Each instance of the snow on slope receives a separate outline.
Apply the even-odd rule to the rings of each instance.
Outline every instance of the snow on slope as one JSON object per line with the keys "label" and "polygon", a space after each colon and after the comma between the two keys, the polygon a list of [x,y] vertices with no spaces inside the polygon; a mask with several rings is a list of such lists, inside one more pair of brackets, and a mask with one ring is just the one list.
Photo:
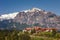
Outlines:
{"label": "snow on slope", "polygon": [[4,14],[0,16],[0,19],[14,19],[14,17],[20,12],[16,12],[14,13]]}
{"label": "snow on slope", "polygon": [[[15,17],[19,12],[15,12],[15,13],[4,14],[0,16],[0,19],[3,19],[1,20],[6,19],[14,19]],[[33,9],[25,10],[24,9],[25,14],[27,12],[33,12],[38,11],[36,12],[40,11],[44,11],[38,8],[31,8]],[[22,12],[23,12],[23,11],[22,10]]]}
{"label": "snow on slope", "polygon": [[23,11],[26,12],[33,12],[38,11],[36,12],[40,11],[44,11],[42,9],[36,8],[31,8],[33,9],[25,10]]}

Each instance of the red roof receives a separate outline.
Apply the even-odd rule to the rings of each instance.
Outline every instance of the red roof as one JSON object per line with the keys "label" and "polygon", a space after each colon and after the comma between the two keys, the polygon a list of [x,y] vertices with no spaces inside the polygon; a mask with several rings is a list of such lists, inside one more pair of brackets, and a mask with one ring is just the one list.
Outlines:
{"label": "red roof", "polygon": [[32,28],[27,28],[24,30],[28,30],[26,31],[32,30]]}
{"label": "red roof", "polygon": [[49,30],[58,30],[55,28],[42,28],[42,31]]}
{"label": "red roof", "polygon": [[37,26],[33,27],[36,31],[41,30],[41,28]]}
{"label": "red roof", "polygon": [[30,28],[26,28],[24,29],[28,31],[34,29],[36,30],[34,31],[39,31],[39,30],[43,31],[50,30],[58,30],[55,28],[42,28],[38,26],[34,26],[33,28],[28,27]]}

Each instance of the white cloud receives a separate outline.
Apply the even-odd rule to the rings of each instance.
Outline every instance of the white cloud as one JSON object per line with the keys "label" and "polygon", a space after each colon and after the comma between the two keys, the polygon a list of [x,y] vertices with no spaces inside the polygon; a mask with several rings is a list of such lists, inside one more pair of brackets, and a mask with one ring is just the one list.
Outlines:
{"label": "white cloud", "polygon": [[20,12],[16,12],[14,13],[4,14],[0,16],[0,19],[14,19],[14,17]]}

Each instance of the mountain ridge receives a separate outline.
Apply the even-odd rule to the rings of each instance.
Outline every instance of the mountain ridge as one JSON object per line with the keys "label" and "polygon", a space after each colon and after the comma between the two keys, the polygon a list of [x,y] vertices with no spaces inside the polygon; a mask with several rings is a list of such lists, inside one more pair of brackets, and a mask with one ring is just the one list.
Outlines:
{"label": "mountain ridge", "polygon": [[[15,28],[13,27],[15,25],[17,29],[23,29],[27,27],[34,26],[34,24],[38,24],[40,27],[60,28],[60,16],[57,15],[51,12],[47,12],[47,11],[38,8],[33,8],[28,10],[24,10],[25,11],[18,12],[14,14],[12,16],[11,15],[9,19],[7,17],[9,17],[7,16],[5,19],[3,18],[3,19],[1,18],[1,16],[0,16],[0,21],[2,19],[2,22],[3,20],[8,20],[6,25],[8,24],[8,26],[7,26],[9,28],[8,26],[10,25],[12,28]],[[2,26],[2,24],[4,24],[4,22],[1,24],[1,23],[0,24]],[[13,17],[12,19],[11,17]],[[20,26],[18,27],[18,25]],[[24,24],[25,26],[23,26]],[[6,21],[5,22],[6,23]],[[16,23],[18,23],[16,24]],[[14,16],[14,17],[13,16]],[[9,24],[8,23],[9,23]],[[22,24],[22,25],[21,25]],[[17,25],[17,26],[16,25]],[[29,26],[28,26],[29,25]]]}

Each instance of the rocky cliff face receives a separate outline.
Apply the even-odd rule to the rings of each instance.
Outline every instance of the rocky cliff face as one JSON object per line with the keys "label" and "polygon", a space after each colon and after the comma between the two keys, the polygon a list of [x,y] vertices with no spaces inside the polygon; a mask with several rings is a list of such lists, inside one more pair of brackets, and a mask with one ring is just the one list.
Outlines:
{"label": "rocky cliff face", "polygon": [[[27,25],[32,25],[33,26],[33,24],[39,24],[41,27],[51,27],[51,28],[59,28],[60,29],[60,16],[57,16],[57,15],[51,12],[46,12],[45,10],[42,10],[38,8],[33,8],[33,9],[25,10],[26,11],[18,12],[18,13],[16,13],[16,15],[14,14],[13,16],[15,17],[13,19],[11,15],[9,19],[11,19],[12,18],[13,22],[15,22],[15,23],[24,24],[24,25],[27,24]],[[18,27],[18,28],[22,28],[22,26],[20,25],[21,27]],[[4,19],[6,20],[7,19],[7,17],[6,18],[3,18]],[[2,19],[2,17],[0,17]],[[14,24],[12,24],[13,26]],[[24,26],[23,28],[25,28]],[[15,15],[15,16],[14,15]],[[9,20],[10,21],[10,20]],[[17,27],[16,27],[17,28]]]}
{"label": "rocky cliff face", "polygon": [[60,17],[55,14],[51,12],[46,12],[45,10],[37,9],[39,8],[34,8],[30,10],[24,12],[23,10],[23,12],[19,12],[15,18],[15,20],[14,18],[15,22],[18,22],[22,24],[23,23],[25,23],[29,25],[33,24],[38,23],[42,26],[49,27],[59,27],[60,25]]}

